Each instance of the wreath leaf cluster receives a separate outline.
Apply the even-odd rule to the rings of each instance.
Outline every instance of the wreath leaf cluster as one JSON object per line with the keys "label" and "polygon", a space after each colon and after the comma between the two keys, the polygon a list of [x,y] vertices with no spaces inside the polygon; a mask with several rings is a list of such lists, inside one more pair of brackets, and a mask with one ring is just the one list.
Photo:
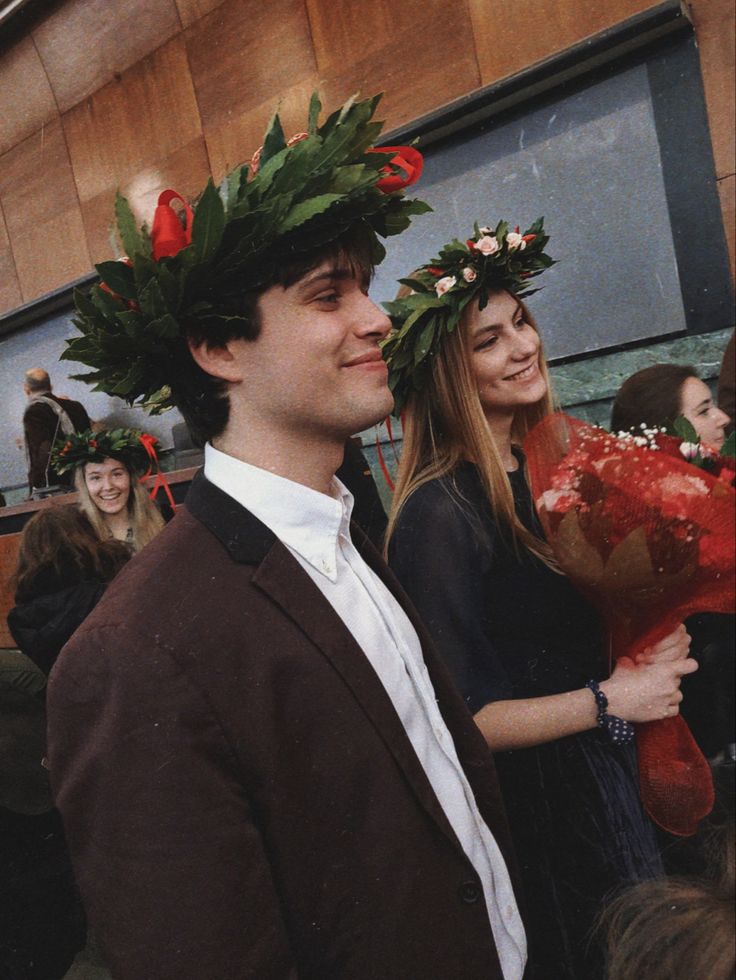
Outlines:
{"label": "wreath leaf cluster", "polygon": [[394,415],[399,415],[412,391],[422,389],[430,378],[433,355],[437,353],[446,337],[455,331],[467,304],[477,299],[481,311],[486,306],[492,290],[506,289],[521,299],[538,291],[529,283],[556,262],[544,251],[550,237],[544,233],[544,219],[540,216],[522,235],[518,227],[511,231],[506,221],[500,221],[495,228],[474,226],[474,237],[464,243],[456,239],[443,247],[438,256],[414,272],[410,278],[398,280],[412,291],[409,295],[383,304],[392,320],[392,330],[383,345],[383,353],[389,369],[389,385],[395,398]]}
{"label": "wreath leaf cluster", "polygon": [[321,105],[315,93],[309,107],[307,132],[287,142],[278,115],[274,115],[263,141],[258,169],[244,164],[231,172],[217,189],[211,179],[194,205],[190,241],[173,254],[156,257],[148,227],[139,228],[127,200],[118,193],[115,204],[117,227],[127,259],[95,265],[101,281],[87,292],[75,290],[76,317],[72,320],[82,335],[69,340],[61,357],[92,367],[92,371],[72,376],[102,391],[145,406],[153,415],[173,406],[172,386],[190,370],[183,325],[205,337],[209,331],[229,332],[249,324],[238,312],[242,295],[268,285],[285,256],[294,256],[333,241],[353,227],[363,226],[368,233],[374,264],[380,262],[386,252],[379,239],[400,233],[408,227],[411,217],[432,210],[423,201],[404,199],[403,188],[389,193],[380,187],[382,175],[392,170],[393,150],[372,149],[383,125],[372,120],[381,95],[361,101],[350,100],[318,126]]}
{"label": "wreath leaf cluster", "polygon": [[155,445],[158,440],[135,429],[118,428],[96,432],[89,430],[60,437],[53,445],[50,456],[51,465],[57,473],[62,474],[79,466],[94,462],[101,462],[109,458],[120,460],[125,463],[132,473],[142,473],[146,468],[149,456],[142,439],[148,440],[149,444]]}

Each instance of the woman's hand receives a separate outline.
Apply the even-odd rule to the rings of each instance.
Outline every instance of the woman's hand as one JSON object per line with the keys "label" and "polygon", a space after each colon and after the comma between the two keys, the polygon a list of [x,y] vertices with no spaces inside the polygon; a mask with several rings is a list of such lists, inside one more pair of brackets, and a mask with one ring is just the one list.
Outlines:
{"label": "woman's hand", "polygon": [[[609,702],[608,712],[631,722],[647,722],[677,715],[683,695],[679,689],[681,677],[698,669],[697,661],[682,656],[660,662],[634,664],[629,658],[620,658],[610,678],[599,686]],[[672,633],[668,640],[677,635]]]}
{"label": "woman's hand", "polygon": [[652,647],[645,648],[636,658],[636,664],[644,664],[671,663],[687,658],[689,651],[691,639],[684,625],[680,624],[677,629]]}

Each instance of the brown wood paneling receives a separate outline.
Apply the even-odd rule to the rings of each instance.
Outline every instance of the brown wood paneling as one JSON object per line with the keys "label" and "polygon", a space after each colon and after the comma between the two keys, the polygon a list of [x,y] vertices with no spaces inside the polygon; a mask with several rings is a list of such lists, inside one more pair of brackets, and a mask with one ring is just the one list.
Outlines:
{"label": "brown wood paneling", "polygon": [[474,47],[471,21],[465,4],[448,5],[440,0],[407,0],[400,4],[382,0],[366,0],[359,4],[344,0],[328,4],[318,0],[307,0],[319,74],[324,79],[321,89],[328,104],[338,104],[357,91],[365,96],[382,91],[386,94],[379,110],[388,127],[398,126],[479,87],[480,79]]}
{"label": "brown wood paneling", "polygon": [[221,4],[224,0],[176,0],[177,6],[182,23],[185,27],[191,25],[200,18],[205,16]]}
{"label": "brown wood paneling", "polygon": [[736,278],[736,174],[721,178],[718,182],[718,187],[728,247],[732,278]]}
{"label": "brown wood paneling", "polygon": [[11,585],[11,579],[16,569],[21,533],[8,535],[0,536],[0,648],[14,648],[15,644],[7,625],[7,615],[15,604],[14,599],[14,591]]}
{"label": "brown wood paneling", "polygon": [[34,29],[33,35],[61,112],[70,108],[155,49],[180,30],[181,24],[175,0],[68,0]]}
{"label": "brown wood paneling", "polygon": [[4,312],[14,308],[22,303],[22,298],[9,238],[3,212],[0,206],[0,312]]}
{"label": "brown wood paneling", "polygon": [[595,0],[468,0],[483,86],[522,69],[656,4],[650,0],[608,0],[604,3]]}
{"label": "brown wood paneling", "polygon": [[[170,187],[178,191],[187,199],[191,199],[201,192],[209,175],[209,162],[203,137],[199,137],[156,163],[155,167],[137,174],[119,185],[120,192],[127,197],[140,223],[146,221],[150,228],[158,195],[162,189]],[[81,210],[90,253],[95,263],[117,255],[119,250],[111,245],[111,231],[114,226],[114,205],[115,189],[111,188],[82,203]]]}
{"label": "brown wood paneling", "polygon": [[185,33],[192,78],[198,101],[204,130],[209,132],[226,125],[233,114],[237,117],[247,110],[267,102],[275,103],[281,91],[313,76],[315,68],[308,21],[302,0],[226,0],[219,7],[193,25]]}
{"label": "brown wood paneling", "polygon": [[736,6],[732,0],[696,0],[691,6],[691,14],[696,31],[717,175],[721,177],[733,174],[736,170],[736,144],[734,140],[734,93],[736,89]]}
{"label": "brown wood paneling", "polygon": [[232,107],[222,125],[204,130],[213,174],[217,181],[236,166],[249,162],[255,150],[260,146],[269,121],[274,111],[278,110],[284,131],[288,136],[304,129],[307,121],[307,109],[311,94],[319,85],[315,74],[297,84],[279,92],[277,104],[273,98],[260,105],[243,111],[240,107]]}
{"label": "brown wood paneling", "polygon": [[54,121],[0,157],[0,200],[12,246],[20,288],[25,301],[61,286],[89,271],[91,265],[83,229],[79,204],[60,121]]}
{"label": "brown wood paneling", "polygon": [[30,37],[25,37],[0,57],[0,92],[2,96],[0,103],[0,155],[38,130],[45,124],[58,116],[53,94],[33,41]]}
{"label": "brown wood paneling", "polygon": [[77,188],[83,204],[118,187],[127,186],[135,179],[144,189],[144,193],[161,186],[161,167],[166,160],[201,137],[200,122],[182,38],[178,36],[134,66],[62,117]]}

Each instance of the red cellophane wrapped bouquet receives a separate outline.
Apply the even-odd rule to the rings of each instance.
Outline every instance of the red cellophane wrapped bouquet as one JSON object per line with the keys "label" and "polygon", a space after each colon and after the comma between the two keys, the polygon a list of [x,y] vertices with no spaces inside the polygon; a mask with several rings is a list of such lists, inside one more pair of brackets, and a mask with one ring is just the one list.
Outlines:
{"label": "red cellophane wrapped bouquet", "polygon": [[[616,436],[563,414],[554,414],[540,422],[524,441],[532,492],[545,533],[562,570],[599,609],[610,632],[612,658],[628,657],[635,661],[638,654],[667,635],[687,616],[701,612],[733,612],[736,573],[734,568],[736,495],[725,469],[717,476],[694,467],[680,455],[679,440],[660,435]],[[700,820],[712,810],[714,794],[711,771],[683,719],[678,716],[636,726],[642,800],[652,819],[667,831],[681,836],[694,833]]]}

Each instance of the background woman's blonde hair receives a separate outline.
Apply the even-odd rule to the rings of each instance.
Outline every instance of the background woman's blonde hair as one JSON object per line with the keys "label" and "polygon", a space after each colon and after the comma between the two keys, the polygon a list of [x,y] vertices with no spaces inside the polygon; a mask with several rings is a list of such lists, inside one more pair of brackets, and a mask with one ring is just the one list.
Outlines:
{"label": "background woman's blonde hair", "polygon": [[[128,512],[133,533],[133,550],[137,553],[158,534],[165,524],[164,519],[150,498],[147,491],[136,475],[128,470],[130,477],[130,492],[128,500]],[[90,496],[84,476],[85,466],[77,466],[74,477],[75,487],[79,494],[78,505],[87,518],[100,539],[105,540],[110,537],[111,533],[102,513],[97,507]]]}
{"label": "background woman's blonde hair", "polygon": [[[450,475],[462,461],[469,460],[476,464],[482,485],[494,513],[502,528],[508,529],[515,545],[522,545],[550,566],[556,567],[549,546],[525,527],[517,517],[510,483],[484,414],[475,380],[471,371],[466,335],[469,322],[478,305],[472,302],[466,309],[458,329],[446,337],[432,364],[432,377],[424,388],[411,394],[402,417],[403,441],[401,456],[386,536],[386,547],[395,528],[402,507],[411,494],[426,482]],[[547,367],[540,340],[539,368],[547,384],[547,392],[541,400],[533,405],[520,407],[515,414],[511,436],[514,443],[520,443],[535,424],[554,410]],[[519,301],[525,320],[538,333],[536,323],[523,302]]]}

